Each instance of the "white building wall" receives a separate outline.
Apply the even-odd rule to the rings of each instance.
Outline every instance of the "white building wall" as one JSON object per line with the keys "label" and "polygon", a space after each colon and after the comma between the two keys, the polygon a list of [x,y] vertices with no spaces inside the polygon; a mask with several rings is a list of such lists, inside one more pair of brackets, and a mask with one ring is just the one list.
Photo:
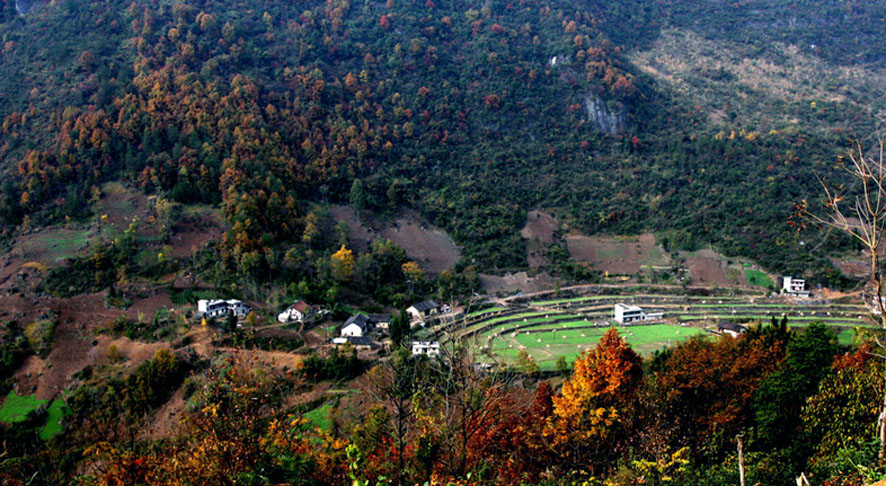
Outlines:
{"label": "white building wall", "polygon": [[355,324],[351,324],[347,326],[342,328],[341,332],[341,336],[359,337],[363,336],[363,330],[359,325]]}

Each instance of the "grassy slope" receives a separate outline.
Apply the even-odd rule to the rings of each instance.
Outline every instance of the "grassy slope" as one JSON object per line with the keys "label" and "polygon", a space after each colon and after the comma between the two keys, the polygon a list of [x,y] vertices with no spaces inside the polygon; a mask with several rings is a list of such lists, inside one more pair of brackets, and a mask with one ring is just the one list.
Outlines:
{"label": "grassy slope", "polygon": [[19,396],[13,389],[7,396],[0,411],[0,421],[9,423],[22,422],[30,412],[36,410],[47,401],[36,399],[34,395]]}

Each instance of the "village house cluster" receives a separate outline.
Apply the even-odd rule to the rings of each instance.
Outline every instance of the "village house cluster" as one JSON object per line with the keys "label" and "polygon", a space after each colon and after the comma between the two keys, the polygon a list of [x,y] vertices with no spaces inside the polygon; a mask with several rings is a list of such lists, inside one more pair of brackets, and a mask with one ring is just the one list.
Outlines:
{"label": "village house cluster", "polygon": [[[367,351],[388,345],[387,337],[391,322],[391,316],[386,314],[357,313],[349,317],[339,331],[340,335],[332,339],[332,344],[337,345],[349,344],[359,351]],[[452,311],[448,305],[441,306],[432,300],[427,300],[413,304],[406,311],[410,318],[410,329],[425,325],[426,321],[440,314],[446,314]],[[436,356],[440,354],[440,343],[435,341],[412,341],[412,355]]]}
{"label": "village house cluster", "polygon": [[[389,344],[387,339],[391,322],[391,316],[387,314],[357,313],[352,315],[344,322],[339,331],[339,335],[332,338],[329,343],[336,346],[349,344],[359,351],[369,351],[381,348]],[[238,299],[202,299],[197,301],[197,312],[194,317],[208,319],[221,319],[233,316],[238,320],[245,319],[253,310]],[[425,300],[412,305],[405,310],[410,317],[410,329],[423,326],[431,319],[451,313],[451,308],[447,305],[438,305],[434,300]],[[317,308],[300,299],[288,306],[276,316],[277,322],[283,324],[303,323],[316,317],[328,314],[328,310]],[[436,341],[412,341],[412,355],[436,356],[440,354],[440,343]]]}

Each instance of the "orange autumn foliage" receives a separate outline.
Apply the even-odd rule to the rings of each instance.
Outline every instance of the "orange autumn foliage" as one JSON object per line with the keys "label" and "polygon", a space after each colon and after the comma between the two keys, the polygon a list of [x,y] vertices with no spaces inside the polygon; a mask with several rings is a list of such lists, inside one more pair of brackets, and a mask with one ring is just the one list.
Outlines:
{"label": "orange autumn foliage", "polygon": [[605,465],[607,460],[624,445],[622,439],[624,430],[629,426],[630,413],[637,398],[637,392],[642,378],[641,359],[619,335],[617,330],[613,328],[606,332],[597,346],[591,351],[586,351],[575,361],[572,377],[564,383],[560,394],[553,397],[553,416],[546,434],[560,458],[575,467],[591,468]]}

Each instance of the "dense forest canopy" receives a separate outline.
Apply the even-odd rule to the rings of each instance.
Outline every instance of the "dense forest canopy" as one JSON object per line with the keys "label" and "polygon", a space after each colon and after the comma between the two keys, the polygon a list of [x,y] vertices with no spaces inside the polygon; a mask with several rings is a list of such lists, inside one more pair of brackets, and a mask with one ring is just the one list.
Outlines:
{"label": "dense forest canopy", "polygon": [[161,192],[177,201],[221,204],[232,228],[225,241],[225,262],[244,271],[275,263],[275,250],[301,238],[310,201],[346,201],[356,180],[365,190],[360,204],[379,210],[411,205],[452,234],[469,260],[483,267],[505,269],[526,266],[520,230],[527,209],[556,208],[582,231],[630,234],[656,229],[682,249],[711,243],[730,255],[750,257],[775,270],[834,273],[823,255],[797,251],[812,235],[794,235],[785,223],[793,203],[815,191],[815,173],[828,173],[851,133],[868,133],[876,120],[863,93],[805,108],[805,100],[774,107],[800,113],[804,118],[785,125],[760,113],[755,123],[719,126],[689,97],[677,94],[626,60],[625,51],[651,45],[664,28],[686,28],[764,57],[771,42],[811,44],[813,54],[830,63],[883,65],[876,28],[884,13],[882,2],[825,2],[825,6],[793,2],[581,2],[552,1],[302,2],[131,1],[91,2],[68,0],[35,6],[25,15],[16,14],[13,0],[4,0],[1,29],[3,74],[0,78],[3,176],[0,212],[7,237],[24,221],[30,225],[86,216],[84,201],[102,181],[123,179],[151,194]]}

